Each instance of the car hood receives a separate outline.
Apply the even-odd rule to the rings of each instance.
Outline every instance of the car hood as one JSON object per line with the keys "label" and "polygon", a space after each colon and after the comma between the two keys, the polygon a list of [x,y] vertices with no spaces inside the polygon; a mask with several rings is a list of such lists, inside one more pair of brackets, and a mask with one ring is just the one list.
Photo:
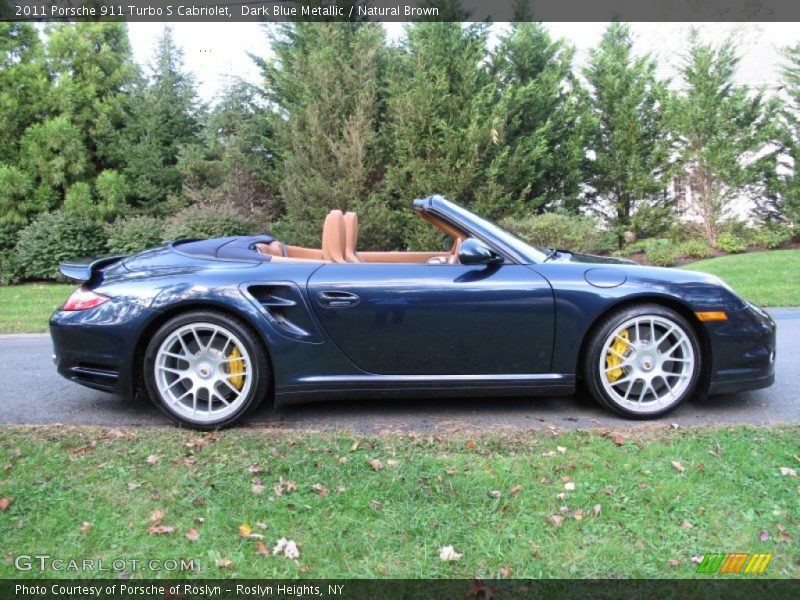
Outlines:
{"label": "car hood", "polygon": [[558,250],[558,255],[552,259],[551,262],[567,262],[578,263],[601,264],[630,265],[636,265],[635,261],[619,257],[603,256],[573,252],[565,250]]}

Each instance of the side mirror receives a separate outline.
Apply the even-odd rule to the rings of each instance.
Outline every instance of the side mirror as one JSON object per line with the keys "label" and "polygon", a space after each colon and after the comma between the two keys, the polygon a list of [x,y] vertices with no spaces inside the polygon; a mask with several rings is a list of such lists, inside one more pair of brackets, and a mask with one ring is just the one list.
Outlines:
{"label": "side mirror", "polygon": [[458,256],[460,263],[464,265],[471,265],[480,264],[493,265],[502,263],[504,261],[503,257],[498,254],[481,241],[474,238],[468,238],[462,242]]}

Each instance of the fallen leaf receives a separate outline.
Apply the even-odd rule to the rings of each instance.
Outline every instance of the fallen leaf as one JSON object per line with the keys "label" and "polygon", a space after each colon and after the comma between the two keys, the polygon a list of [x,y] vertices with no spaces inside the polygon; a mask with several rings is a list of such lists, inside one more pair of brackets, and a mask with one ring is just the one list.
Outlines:
{"label": "fallen leaf", "polygon": [[0,497],[0,511],[4,511],[8,509],[9,506],[12,501],[11,498],[6,497],[2,497],[1,499]]}
{"label": "fallen leaf", "polygon": [[522,490],[522,486],[520,485],[516,485],[510,489],[510,494],[513,498],[514,497],[518,495],[521,491]]}
{"label": "fallen leaf", "polygon": [[553,451],[542,452],[542,456],[550,458],[555,456],[557,452]]}
{"label": "fallen leaf", "polygon": [[455,551],[454,547],[450,545],[440,548],[439,554],[440,560],[445,561],[459,561],[463,557],[463,553],[459,553]]}
{"label": "fallen leaf", "polygon": [[573,491],[575,488],[575,483],[573,482],[568,482],[564,484],[565,489],[569,491]]}
{"label": "fallen leaf", "polygon": [[679,429],[680,425],[676,423],[671,423],[670,426],[671,428],[676,430]]}
{"label": "fallen leaf", "polygon": [[602,508],[601,504],[595,504],[593,508],[593,512],[594,516],[599,516],[601,512]]}
{"label": "fallen leaf", "polygon": [[294,481],[286,480],[284,480],[281,476],[280,480],[281,482],[284,486],[287,492],[288,491],[296,491],[297,489],[297,485]]}
{"label": "fallen leaf", "polygon": [[682,564],[682,561],[678,559],[674,559],[674,558],[668,560],[668,564],[672,566],[678,566]]}
{"label": "fallen leaf", "polygon": [[385,506],[380,502],[376,500],[371,500],[370,503],[371,507],[377,510],[382,510]]}
{"label": "fallen leaf", "polygon": [[252,493],[256,494],[260,494],[264,492],[265,486],[261,484],[253,484],[251,489]]}
{"label": "fallen leaf", "polygon": [[287,538],[282,538],[277,541],[275,546],[272,551],[272,555],[275,556],[280,553],[283,552],[288,542]]}
{"label": "fallen leaf", "polygon": [[164,525],[159,523],[151,526],[146,530],[149,535],[156,535],[171,534],[175,532],[175,527],[168,525]]}
{"label": "fallen leaf", "polygon": [[222,559],[217,559],[215,562],[216,566],[222,568],[233,568],[234,564],[230,559],[226,558],[220,558]]}
{"label": "fallen leaf", "polygon": [[390,467],[394,467],[398,465],[399,464],[397,460],[391,459],[390,459],[386,461],[386,465]]}
{"label": "fallen leaf", "polygon": [[160,509],[156,509],[158,510],[153,511],[150,516],[150,519],[149,519],[151,523],[157,523],[161,521],[165,515],[165,511]]}
{"label": "fallen leaf", "polygon": [[557,499],[558,499],[562,500],[566,498],[566,494],[562,492],[561,492],[556,495]]}
{"label": "fallen leaf", "polygon": [[132,491],[140,487],[141,487],[141,483],[135,482],[129,482],[127,485],[129,491]]}
{"label": "fallen leaf", "polygon": [[615,435],[613,438],[613,443],[618,446],[620,446],[624,444],[624,438],[620,435]]}
{"label": "fallen leaf", "polygon": [[81,526],[80,529],[81,534],[85,535],[88,533],[89,529],[91,529],[92,525],[90,522],[86,522],[84,521]]}
{"label": "fallen leaf", "polygon": [[507,566],[504,566],[500,568],[500,573],[502,577],[507,578],[511,575],[512,568]]}
{"label": "fallen leaf", "polygon": [[356,451],[358,449],[360,442],[358,441],[356,441],[351,445],[350,450],[352,452]]}
{"label": "fallen leaf", "polygon": [[693,525],[687,520],[685,518],[681,524],[681,526],[682,528],[689,529],[693,528]]}
{"label": "fallen leaf", "polygon": [[256,522],[256,527],[260,529],[267,529],[267,524],[262,522]]}
{"label": "fallen leaf", "polygon": [[374,459],[370,461],[370,462],[372,469],[377,472],[383,469],[383,463],[378,459]]}
{"label": "fallen leaf", "polygon": [[251,535],[252,530],[249,524],[245,523],[243,523],[238,527],[238,531],[239,535],[243,537],[247,537]]}
{"label": "fallen leaf", "polygon": [[563,524],[564,520],[563,516],[557,515],[553,515],[549,517],[549,522],[557,527],[559,527]]}
{"label": "fallen leaf", "polygon": [[198,516],[194,518],[195,522],[202,524],[205,522],[205,518],[203,517]]}
{"label": "fallen leaf", "polygon": [[149,455],[146,460],[148,464],[152,466],[156,464],[159,461],[160,457],[159,455]]}
{"label": "fallen leaf", "polygon": [[671,461],[671,465],[678,471],[682,473],[685,471],[685,468],[680,461]]}
{"label": "fallen leaf", "polygon": [[761,531],[759,537],[760,541],[763,542],[767,541],[771,538],[770,537],[769,533],[765,531]]}
{"label": "fallen leaf", "polygon": [[289,559],[295,559],[299,558],[300,554],[295,542],[290,540],[289,539],[284,550],[284,556]]}
{"label": "fallen leaf", "polygon": [[257,464],[259,463],[255,463],[248,468],[248,472],[253,473],[258,473],[263,471],[263,469]]}
{"label": "fallen leaf", "polygon": [[186,532],[185,536],[187,539],[191,541],[195,541],[199,539],[199,531],[195,528],[191,528]]}
{"label": "fallen leaf", "polygon": [[259,541],[256,548],[256,552],[254,552],[258,555],[266,556],[270,556],[270,554],[269,549],[268,549],[263,541]]}
{"label": "fallen leaf", "polygon": [[797,477],[798,475],[796,470],[792,468],[782,467],[780,467],[780,469],[781,475],[786,476]]}
{"label": "fallen leaf", "polygon": [[560,453],[566,453],[567,449],[566,447],[558,446],[557,446],[556,450]]}
{"label": "fallen leaf", "polygon": [[305,565],[301,565],[298,570],[302,573],[307,573],[311,570],[310,569],[309,567]]}
{"label": "fallen leaf", "polygon": [[475,444],[475,441],[473,440],[468,440],[465,445],[466,450],[467,449],[471,449],[474,448]]}
{"label": "fallen leaf", "polygon": [[608,495],[612,495],[616,492],[615,491],[613,488],[609,487],[604,487],[602,491],[606,494]]}
{"label": "fallen leaf", "polygon": [[500,498],[502,494],[500,491],[496,490],[493,490],[489,492],[489,495],[493,498]]}
{"label": "fallen leaf", "polygon": [[311,487],[313,488],[321,498],[323,498],[327,496],[329,492],[328,488],[323,485],[319,483],[318,483]]}
{"label": "fallen leaf", "polygon": [[701,564],[705,558],[704,556],[692,556],[690,560],[693,563],[697,564]]}
{"label": "fallen leaf", "polygon": [[583,512],[580,510],[570,511],[569,516],[570,516],[579,521],[583,520],[584,516]]}

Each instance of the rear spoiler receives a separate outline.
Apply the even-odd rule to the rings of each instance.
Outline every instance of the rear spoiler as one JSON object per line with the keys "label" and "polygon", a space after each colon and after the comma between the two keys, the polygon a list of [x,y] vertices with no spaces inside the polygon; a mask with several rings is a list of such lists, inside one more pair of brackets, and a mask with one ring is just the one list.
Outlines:
{"label": "rear spoiler", "polygon": [[116,255],[97,258],[75,259],[69,262],[60,263],[59,270],[66,278],[80,282],[89,282],[98,270],[105,266],[109,265],[126,257],[128,255]]}

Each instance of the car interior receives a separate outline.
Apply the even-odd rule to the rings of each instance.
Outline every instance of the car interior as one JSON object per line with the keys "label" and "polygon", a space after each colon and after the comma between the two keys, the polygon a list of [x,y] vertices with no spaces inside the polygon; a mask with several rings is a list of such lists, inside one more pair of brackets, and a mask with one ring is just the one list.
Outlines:
{"label": "car interior", "polygon": [[469,235],[435,216],[425,213],[417,213],[452,239],[451,251],[430,252],[420,251],[358,251],[358,215],[353,212],[344,213],[340,210],[331,210],[326,217],[323,226],[320,249],[288,245],[278,240],[268,243],[259,243],[254,246],[258,252],[270,255],[270,262],[321,262],[362,264],[367,263],[451,264],[457,264],[461,244]]}

